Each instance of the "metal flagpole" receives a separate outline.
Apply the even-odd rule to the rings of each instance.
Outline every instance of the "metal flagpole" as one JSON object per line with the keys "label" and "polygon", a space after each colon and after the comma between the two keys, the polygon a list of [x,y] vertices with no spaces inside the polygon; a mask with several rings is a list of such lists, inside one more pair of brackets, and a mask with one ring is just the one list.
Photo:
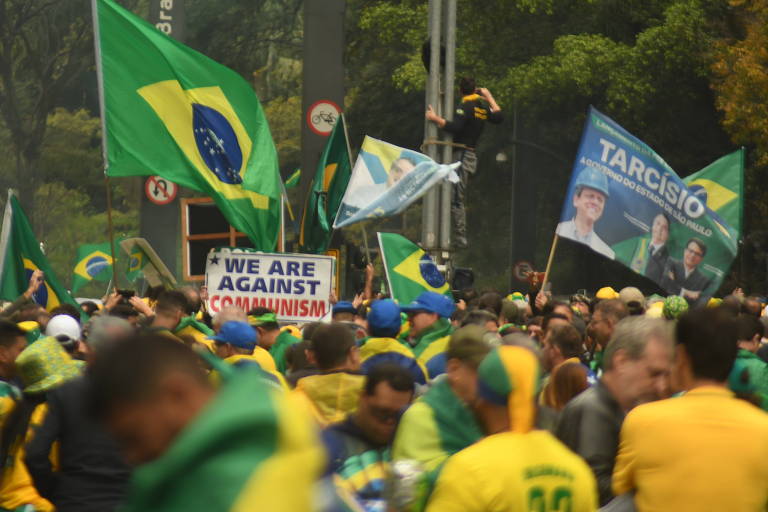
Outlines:
{"label": "metal flagpole", "polygon": [[[351,167],[353,164],[353,160],[351,148],[349,141],[348,133],[348,129],[346,119],[343,113],[339,116],[343,124],[344,134],[348,155],[348,157]],[[358,223],[361,229],[367,262],[370,263],[371,259],[370,251],[368,243],[368,237],[367,232],[363,223]]]}
{"label": "metal flagpole", "polygon": [[112,266],[114,287],[117,289],[118,283],[115,246],[114,239],[114,232],[112,216],[112,197],[109,177],[107,173],[108,165],[108,152],[107,139],[106,116],[103,73],[98,6],[99,0],[91,0],[92,15],[94,31],[94,38],[95,54],[97,77],[97,85],[100,111],[102,143],[102,155],[104,167],[104,180],[106,192],[107,206],[108,232],[110,244],[110,249],[113,262]]}
{"label": "metal flagpole", "polygon": [[[443,110],[443,117],[448,121],[453,120],[454,98],[456,30],[456,16],[457,4],[456,0],[447,0],[445,19],[445,45],[446,49],[445,58]],[[439,236],[440,241],[439,246],[443,251],[449,251],[451,244],[451,230],[452,224],[451,207],[454,185],[446,180],[440,185]],[[448,132],[442,132],[443,139],[446,143],[443,148],[442,164],[447,164],[453,162],[453,148],[452,144],[453,138]]]}

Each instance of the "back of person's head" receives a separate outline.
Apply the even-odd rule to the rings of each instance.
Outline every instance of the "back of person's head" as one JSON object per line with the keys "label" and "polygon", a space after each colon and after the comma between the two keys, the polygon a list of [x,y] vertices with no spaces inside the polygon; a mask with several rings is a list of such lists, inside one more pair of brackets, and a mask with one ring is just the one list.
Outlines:
{"label": "back of person's head", "polygon": [[311,347],[317,367],[322,371],[331,370],[344,364],[348,357],[350,352],[356,345],[354,336],[352,332],[347,326],[340,323],[334,323],[332,324],[324,324],[317,327],[312,336],[311,341]]}
{"label": "back of person's head", "polygon": [[39,316],[44,313],[47,315],[47,313],[39,304],[35,303],[22,305],[14,314],[12,318],[15,322],[37,321]]}
{"label": "back of person's head", "polygon": [[546,332],[554,326],[554,324],[561,325],[563,324],[560,322],[555,322],[555,320],[560,320],[570,324],[569,318],[563,314],[559,313],[549,313],[543,317],[542,325],[542,329]]}
{"label": "back of person's head", "polygon": [[312,322],[305,324],[302,328],[302,340],[311,340],[314,333],[319,326],[324,324],[320,322]]}
{"label": "back of person's head", "polygon": [[169,290],[161,293],[157,300],[155,307],[155,313],[158,315],[174,315],[180,313],[185,316],[189,308],[189,304],[185,295],[181,292],[177,290]]}
{"label": "back of person's head", "polygon": [[152,286],[148,287],[145,295],[148,300],[152,301],[157,301],[161,294],[165,292],[166,290],[165,286],[161,285],[156,286]]}
{"label": "back of person's head", "polygon": [[406,369],[400,365],[393,363],[382,363],[372,366],[366,373],[366,379],[364,387],[364,393],[369,396],[374,395],[377,387],[380,383],[385,382],[395,391],[413,393],[415,390],[415,384],[412,374]]}
{"label": "back of person's head", "polygon": [[559,349],[563,357],[567,359],[580,356],[583,351],[582,346],[582,340],[581,336],[576,328],[569,324],[560,324],[552,326],[548,331],[546,339],[555,347]]}
{"label": "back of person's head", "polygon": [[553,407],[557,410],[562,410],[569,401],[577,395],[589,387],[587,379],[587,368],[579,362],[571,362],[562,365],[558,369],[552,376],[552,387],[554,394],[555,402]]}
{"label": "back of person's head", "polygon": [[122,318],[111,315],[96,317],[89,321],[87,327],[84,331],[87,335],[84,340],[92,352],[96,353],[100,352],[105,348],[118,341],[129,337],[135,333],[135,330],[129,322]]}
{"label": "back of person's head", "polygon": [[85,301],[80,304],[81,310],[85,312],[88,316],[92,316],[95,313],[99,311],[99,307],[95,302],[91,301]]}
{"label": "back of person's head", "polygon": [[187,302],[187,306],[185,310],[185,315],[189,316],[194,315],[200,310],[202,306],[202,302],[199,291],[196,287],[192,286],[183,286],[178,290],[183,293],[186,298]]}
{"label": "back of person's head", "polygon": [[472,77],[464,76],[459,79],[459,89],[462,94],[467,95],[474,93],[476,89],[476,80]]}
{"label": "back of person's head", "polygon": [[306,350],[311,349],[311,342],[306,339],[298,343],[293,343],[286,348],[285,355],[286,364],[290,372],[294,372],[305,369],[310,366],[310,364],[306,356]]}
{"label": "back of person's head", "polygon": [[104,346],[95,360],[89,372],[90,382],[88,397],[88,407],[93,416],[99,419],[107,419],[124,405],[143,402],[153,397],[161,380],[171,373],[180,372],[190,377],[201,386],[208,388],[210,385],[199,356],[191,349],[184,344],[159,334],[146,334],[132,336]]}
{"label": "back of person's head", "polygon": [[606,317],[612,320],[614,324],[620,321],[629,315],[629,311],[626,305],[619,299],[606,299],[604,300],[600,300],[595,306],[594,313],[601,312]]}
{"label": "back of person's head", "polygon": [[[280,327],[279,323],[275,320],[266,322],[257,320],[265,315],[274,314],[274,311],[268,308],[264,307],[257,307],[247,312],[247,316],[253,318],[249,318],[249,323],[256,326],[260,327],[266,331],[273,331],[279,329]],[[254,325],[254,321],[256,322]]]}
{"label": "back of person's head", "polygon": [[446,356],[448,360],[455,359],[473,368],[477,368],[482,360],[491,351],[491,346],[486,340],[485,336],[487,332],[484,328],[476,325],[469,325],[458,329],[451,334],[446,351]]}
{"label": "back of person's head", "polygon": [[109,316],[117,317],[123,319],[128,320],[139,316],[139,312],[135,308],[129,304],[118,304],[109,311]]}
{"label": "back of person's head", "polygon": [[468,308],[473,308],[477,306],[479,295],[476,289],[469,287],[470,288],[465,288],[460,291],[457,298],[464,300]]}
{"label": "back of person's head", "polygon": [[730,314],[735,317],[740,314],[741,310],[741,300],[737,296],[729,295],[724,297],[720,305],[720,309]]}
{"label": "back of person's head", "polygon": [[487,310],[480,309],[469,312],[464,318],[461,323],[462,327],[469,325],[474,325],[486,328],[489,323],[498,323],[498,317],[493,313]]}
{"label": "back of person's head", "polygon": [[489,311],[498,317],[501,313],[502,309],[502,303],[503,299],[502,295],[496,292],[484,292],[479,298],[477,304],[477,309]]}
{"label": "back of person's head", "polygon": [[230,321],[244,322],[248,321],[246,313],[240,307],[233,305],[223,306],[218,313],[215,313],[212,319],[212,324],[214,328],[219,327]]}
{"label": "back of person's head", "polygon": [[715,309],[698,309],[690,311],[678,319],[675,331],[677,343],[683,346],[687,354],[691,369],[694,378],[714,380],[722,383],[727,379],[737,354],[737,321],[731,316],[717,308]]}
{"label": "back of person's head", "polygon": [[80,315],[81,311],[76,307],[71,304],[66,303],[58,305],[50,311],[51,318],[60,315],[66,315],[71,317],[78,322],[80,321]]}
{"label": "back of person's head", "polygon": [[618,351],[622,350],[628,359],[637,360],[643,358],[646,347],[649,341],[653,339],[671,346],[670,331],[667,323],[660,319],[655,319],[642,316],[630,316],[620,321],[616,326],[604,352],[603,363],[605,372],[614,370],[614,357]]}
{"label": "back of person's head", "polygon": [[750,341],[756,336],[763,337],[765,332],[765,327],[758,317],[748,314],[743,314],[736,318],[737,326],[737,337],[738,341]]}
{"label": "back of person's head", "polygon": [[5,347],[9,347],[14,345],[20,337],[25,338],[25,332],[15,323],[5,320],[0,320],[0,346]]}
{"label": "back of person's head", "polygon": [[513,301],[504,299],[502,302],[502,306],[500,316],[500,320],[502,319],[508,323],[520,324],[520,312],[518,306]]}

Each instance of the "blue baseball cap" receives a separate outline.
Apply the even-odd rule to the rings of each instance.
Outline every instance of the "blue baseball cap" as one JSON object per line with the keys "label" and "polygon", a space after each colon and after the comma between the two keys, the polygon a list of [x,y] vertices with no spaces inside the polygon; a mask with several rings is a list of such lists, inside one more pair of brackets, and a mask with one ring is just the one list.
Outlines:
{"label": "blue baseball cap", "polygon": [[407,313],[412,313],[422,311],[436,313],[442,317],[449,318],[455,309],[455,305],[452,300],[444,295],[435,292],[425,291],[420,294],[413,302],[405,306],[401,306],[401,310]]}
{"label": "blue baseball cap", "polygon": [[402,324],[401,311],[400,307],[392,299],[383,299],[374,301],[371,305],[367,318],[370,336],[381,337],[392,337],[396,336],[400,329]]}
{"label": "blue baseball cap", "polygon": [[228,321],[223,324],[218,334],[207,338],[208,339],[233,345],[233,346],[245,349],[254,349],[258,342],[258,335],[255,329],[246,322],[236,321]]}
{"label": "blue baseball cap", "polygon": [[353,313],[353,314],[357,313],[357,309],[351,302],[345,301],[340,301],[335,304],[332,309],[332,314],[343,313]]}

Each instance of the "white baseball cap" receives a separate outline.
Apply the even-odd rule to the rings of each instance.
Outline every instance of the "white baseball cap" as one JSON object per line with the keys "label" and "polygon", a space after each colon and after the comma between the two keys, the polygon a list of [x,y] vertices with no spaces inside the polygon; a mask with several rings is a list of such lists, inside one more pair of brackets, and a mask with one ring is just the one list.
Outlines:
{"label": "white baseball cap", "polygon": [[81,331],[79,323],[75,319],[68,315],[64,314],[53,316],[48,322],[45,333],[48,336],[56,337],[61,335],[65,335],[72,340],[79,340],[81,336]]}

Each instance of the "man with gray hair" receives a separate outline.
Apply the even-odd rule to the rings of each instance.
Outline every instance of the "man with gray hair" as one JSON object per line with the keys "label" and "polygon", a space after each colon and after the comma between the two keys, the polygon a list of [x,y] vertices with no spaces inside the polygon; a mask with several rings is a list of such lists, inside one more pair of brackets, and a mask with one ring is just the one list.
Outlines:
{"label": "man with gray hair", "polygon": [[[114,440],[86,414],[85,397],[89,377],[78,377],[49,392],[47,398],[48,412],[44,421],[26,448],[25,461],[37,491],[52,503],[58,512],[102,512],[114,510],[124,499],[131,470],[120,453]],[[127,320],[111,316],[103,316],[92,319],[86,329],[87,363],[91,365],[100,352],[114,343],[130,336],[136,331]],[[59,444],[59,470],[54,472],[49,458],[54,442]]]}
{"label": "man with gray hair", "polygon": [[569,402],[563,410],[556,429],[556,436],[573,451],[583,457],[594,473],[598,483],[600,506],[606,505],[612,498],[611,480],[619,443],[619,435],[624,417],[631,409],[639,404],[668,397],[670,393],[669,381],[673,352],[670,330],[666,323],[662,320],[636,316],[623,319],[617,324],[604,353],[604,373],[596,385],[586,390]]}
{"label": "man with gray hair", "polygon": [[214,314],[212,321],[213,330],[218,334],[223,324],[230,321],[244,322],[248,322],[246,311],[235,305],[223,306],[218,313]]}

